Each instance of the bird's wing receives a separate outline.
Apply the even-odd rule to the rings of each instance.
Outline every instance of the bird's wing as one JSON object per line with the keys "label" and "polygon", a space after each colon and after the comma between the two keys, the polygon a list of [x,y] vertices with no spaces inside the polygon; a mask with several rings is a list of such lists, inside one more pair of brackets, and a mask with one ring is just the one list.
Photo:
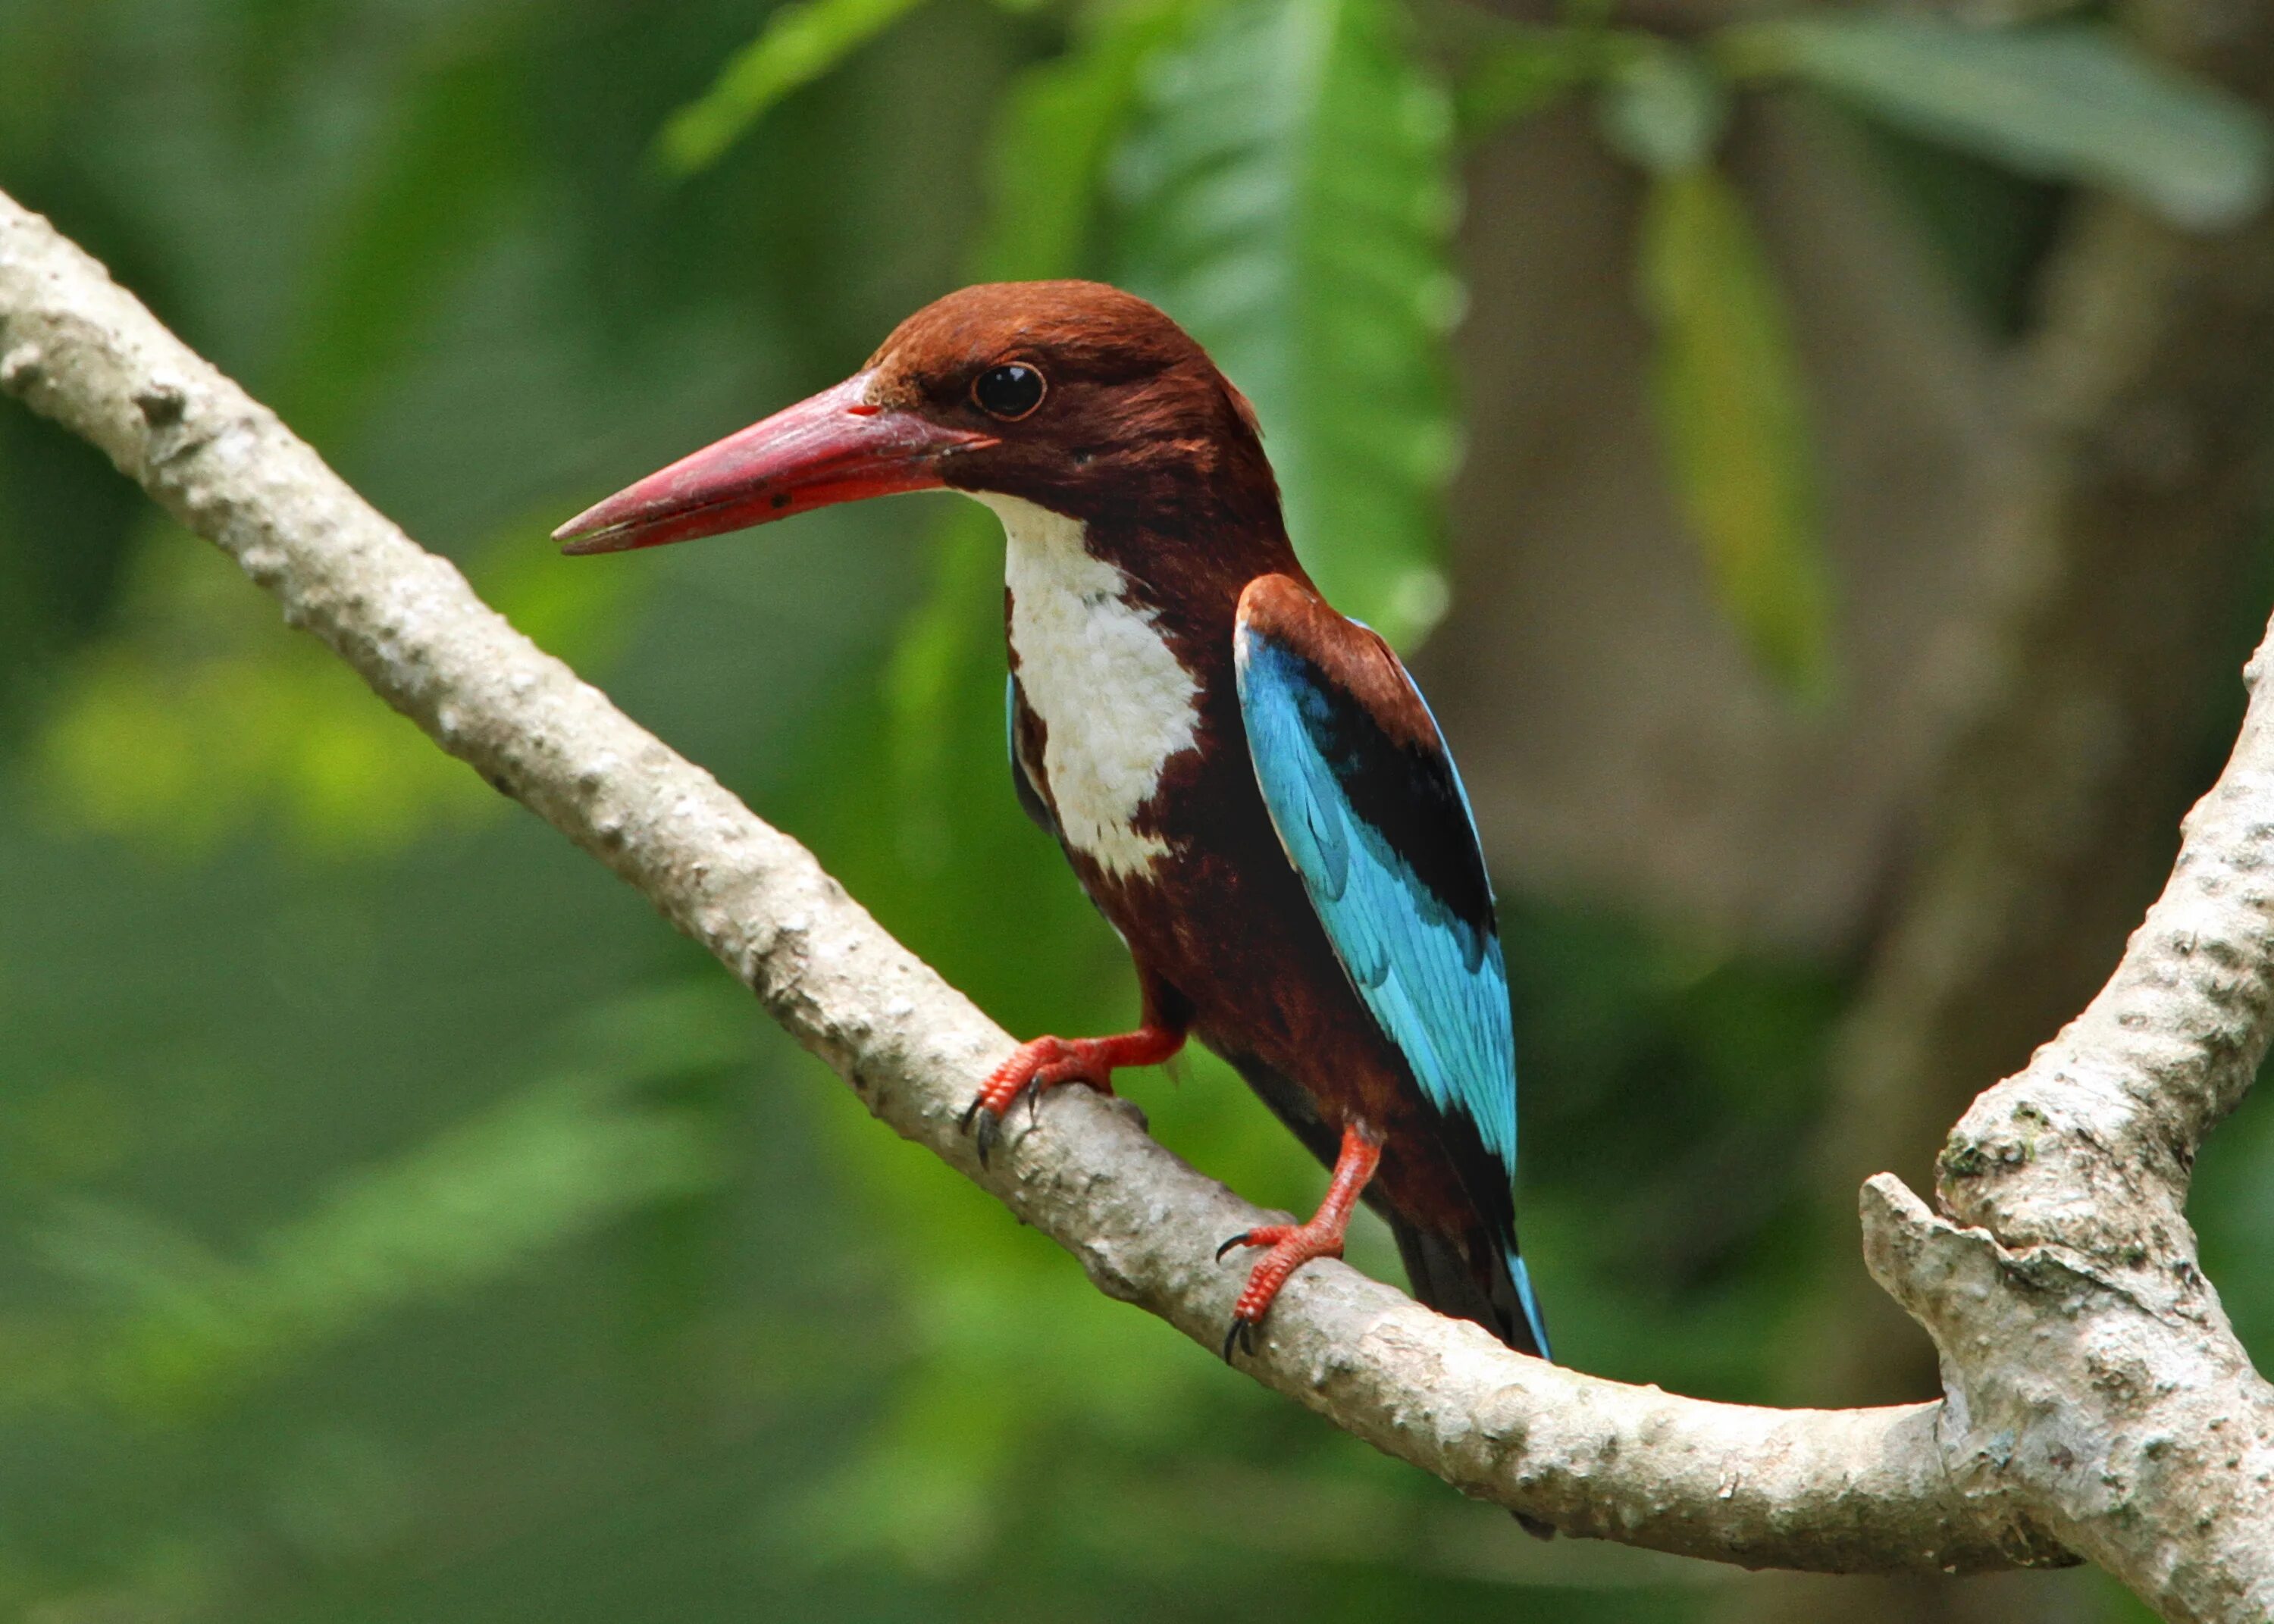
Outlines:
{"label": "bird's wing", "polygon": [[1508,987],[1490,888],[1468,800],[1426,703],[1389,648],[1373,632],[1337,614],[1304,585],[1274,575],[1251,583],[1240,599],[1235,647],[1239,692],[1252,761],[1272,823],[1353,986],[1438,1111],[1466,1116],[1487,1152],[1512,1179],[1517,1160],[1516,1079]]}
{"label": "bird's wing", "polygon": [[1450,1122],[1467,1124],[1475,1141],[1455,1156],[1463,1181],[1495,1236],[1505,1274],[1461,1280],[1478,1260],[1445,1251],[1447,1239],[1393,1222],[1417,1290],[1442,1307],[1495,1325],[1511,1344],[1550,1357],[1543,1318],[1516,1245],[1510,1187],[1517,1162],[1516,1079],[1508,988],[1491,890],[1466,793],[1426,703],[1389,648],[1371,631],[1337,614],[1304,583],[1275,575],[1251,583],[1240,598],[1235,636],[1236,671],[1244,725],[1260,789],[1278,837],[1354,989],[1404,1060],[1428,1101]]}

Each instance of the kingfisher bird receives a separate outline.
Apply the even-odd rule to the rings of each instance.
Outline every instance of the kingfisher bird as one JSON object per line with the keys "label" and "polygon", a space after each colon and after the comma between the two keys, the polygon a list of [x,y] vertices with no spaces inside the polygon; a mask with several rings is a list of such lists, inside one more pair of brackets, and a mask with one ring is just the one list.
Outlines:
{"label": "kingfisher bird", "polygon": [[1193,1036],[1225,1058],[1332,1175],[1324,1202],[1306,1223],[1261,1225],[1218,1249],[1260,1248],[1224,1337],[1224,1356],[1255,1349],[1258,1328],[1284,1282],[1306,1261],[1338,1255],[1359,1198],[1387,1218],[1417,1297],[1543,1358],[1549,1343],[1516,1235],[1517,1099],[1510,1010],[1493,893],[1465,791],[1427,702],[1386,642],[1329,605],[1296,558],[1254,410],[1195,340],[1150,303],[1102,283],[1061,281],[969,286],[906,319],[855,375],[630,485],[555,532],[571,554],[620,551],[722,533],[857,499],[944,487],[993,508],[1006,535],[1007,732],[1014,791],[1129,949],[1142,999],[1138,1027],[1112,1036],[1032,1038],[984,1080],[963,1120],[985,1160],[1012,1106],[1072,1081],[1110,1094],[1117,1070],[1167,1062]]}

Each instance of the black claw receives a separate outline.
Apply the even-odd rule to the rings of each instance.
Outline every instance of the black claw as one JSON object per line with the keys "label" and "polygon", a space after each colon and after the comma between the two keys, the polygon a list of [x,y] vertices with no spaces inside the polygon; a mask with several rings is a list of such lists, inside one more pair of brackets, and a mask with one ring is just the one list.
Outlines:
{"label": "black claw", "polygon": [[1254,1321],[1235,1315],[1227,1331],[1222,1348],[1222,1357],[1228,1365],[1231,1363],[1235,1345],[1253,1357],[1256,1350],[1255,1339],[1256,1325]]}
{"label": "black claw", "polygon": [[975,1119],[980,1112],[984,1095],[976,1094],[960,1119],[960,1131],[968,1133],[971,1132]]}
{"label": "black claw", "polygon": [[1220,1262],[1230,1251],[1248,1244],[1250,1232],[1244,1231],[1229,1238],[1217,1248],[1215,1255],[1216,1260]]}
{"label": "black claw", "polygon": [[981,1112],[975,1136],[975,1142],[978,1158],[983,1169],[989,1166],[990,1154],[1001,1132],[1001,1119],[992,1110]]}
{"label": "black claw", "polygon": [[1029,1128],[1039,1125],[1039,1104],[1043,1090],[1038,1081],[1029,1083],[1025,1092],[1026,1098],[1029,1111]]}

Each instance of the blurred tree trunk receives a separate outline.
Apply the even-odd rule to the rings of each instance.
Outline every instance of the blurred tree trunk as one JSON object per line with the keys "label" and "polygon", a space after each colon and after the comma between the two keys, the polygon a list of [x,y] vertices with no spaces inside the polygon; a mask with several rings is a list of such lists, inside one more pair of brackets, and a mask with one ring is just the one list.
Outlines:
{"label": "blurred tree trunk", "polygon": [[1772,105],[1745,120],[1730,154],[1769,239],[1813,376],[1838,596],[1837,699],[1821,714],[1798,710],[1754,664],[1712,598],[1702,559],[1674,509],[1647,395],[1648,334],[1633,292],[1638,178],[1605,150],[1583,112],[1564,112],[1486,146],[1472,165],[1468,253],[1474,312],[1463,342],[1474,453],[1454,494],[1459,590],[1449,619],[1421,654],[1424,680],[1457,737],[1495,870],[1525,889],[1660,910],[1718,939],[1843,957],[1857,950],[1899,849],[1909,806],[1938,754],[1998,589],[1987,517],[2022,466],[2016,435],[1998,406],[1994,360],[1846,129],[1806,109]]}
{"label": "blurred tree trunk", "polygon": [[[2203,718],[2239,705],[2265,521],[2265,426],[2274,412],[2274,223],[2218,237],[2185,237],[2110,199],[2082,199],[2037,282],[2037,321],[2011,357],[1961,317],[1858,145],[1812,109],[1771,104],[1743,122],[1730,155],[1790,293],[1814,387],[1841,598],[1840,698],[1819,718],[1790,710],[1749,666],[1714,609],[1660,477],[1643,377],[1646,337],[1630,293],[1635,189],[1577,117],[1546,120],[1481,149],[1472,169],[1474,369],[1469,379],[1478,445],[1515,449],[1474,461],[1457,494],[1459,605],[1425,660],[1453,732],[1481,740],[1478,798],[1496,868],[1525,886],[1663,907],[1726,939],[1856,959],[1864,979],[1835,1045],[1818,1189],[1832,1237],[1816,1336],[1792,1356],[1793,1402],[1834,1404],[1927,1397],[1938,1387],[1931,1345],[1866,1276],[1852,1243],[1858,1184],[1886,1168],[1924,1187],[1946,1127],[1979,1088],[2017,1068],[2104,980],[2171,862],[2180,815],[2210,778]],[[1735,1588],[1727,1616],[1818,1618],[1834,1605],[1887,1620],[2053,1619],[2087,1605],[2073,1578],[2015,1576],[1971,1584],[1767,1578]],[[2152,0],[2127,14],[2161,54],[2274,106],[2274,11]]]}

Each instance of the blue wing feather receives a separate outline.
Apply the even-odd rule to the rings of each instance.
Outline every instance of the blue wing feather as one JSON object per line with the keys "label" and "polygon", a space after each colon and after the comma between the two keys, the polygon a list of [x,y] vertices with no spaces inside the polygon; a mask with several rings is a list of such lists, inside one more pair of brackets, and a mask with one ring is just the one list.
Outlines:
{"label": "blue wing feather", "polygon": [[[1352,795],[1352,779],[1367,764],[1354,759],[1348,741],[1368,723],[1350,690],[1330,682],[1309,658],[1243,619],[1237,648],[1239,695],[1253,763],[1272,821],[1338,956],[1366,1006],[1404,1057],[1426,1095],[1438,1109],[1467,1116],[1486,1148],[1513,1176],[1517,1156],[1514,1051],[1503,955],[1486,897],[1483,920],[1469,917],[1431,888],[1390,833],[1361,814]],[[1476,849],[1474,820],[1450,759],[1438,755],[1457,815],[1457,836]]]}
{"label": "blue wing feather", "polygon": [[[1426,1097],[1441,1112],[1466,1118],[1505,1179],[1513,1182],[1518,1154],[1514,1048],[1505,966],[1472,807],[1424,699],[1385,649],[1374,656],[1395,671],[1400,692],[1427,723],[1427,747],[1416,746],[1367,709],[1352,688],[1329,676],[1316,658],[1251,617],[1244,599],[1234,646],[1239,692],[1253,766],[1275,830],[1358,996],[1404,1059]],[[1537,1352],[1552,1357],[1541,1312],[1511,1232],[1503,1242],[1503,1265]],[[1326,622],[1372,644],[1371,634],[1339,620]]]}

